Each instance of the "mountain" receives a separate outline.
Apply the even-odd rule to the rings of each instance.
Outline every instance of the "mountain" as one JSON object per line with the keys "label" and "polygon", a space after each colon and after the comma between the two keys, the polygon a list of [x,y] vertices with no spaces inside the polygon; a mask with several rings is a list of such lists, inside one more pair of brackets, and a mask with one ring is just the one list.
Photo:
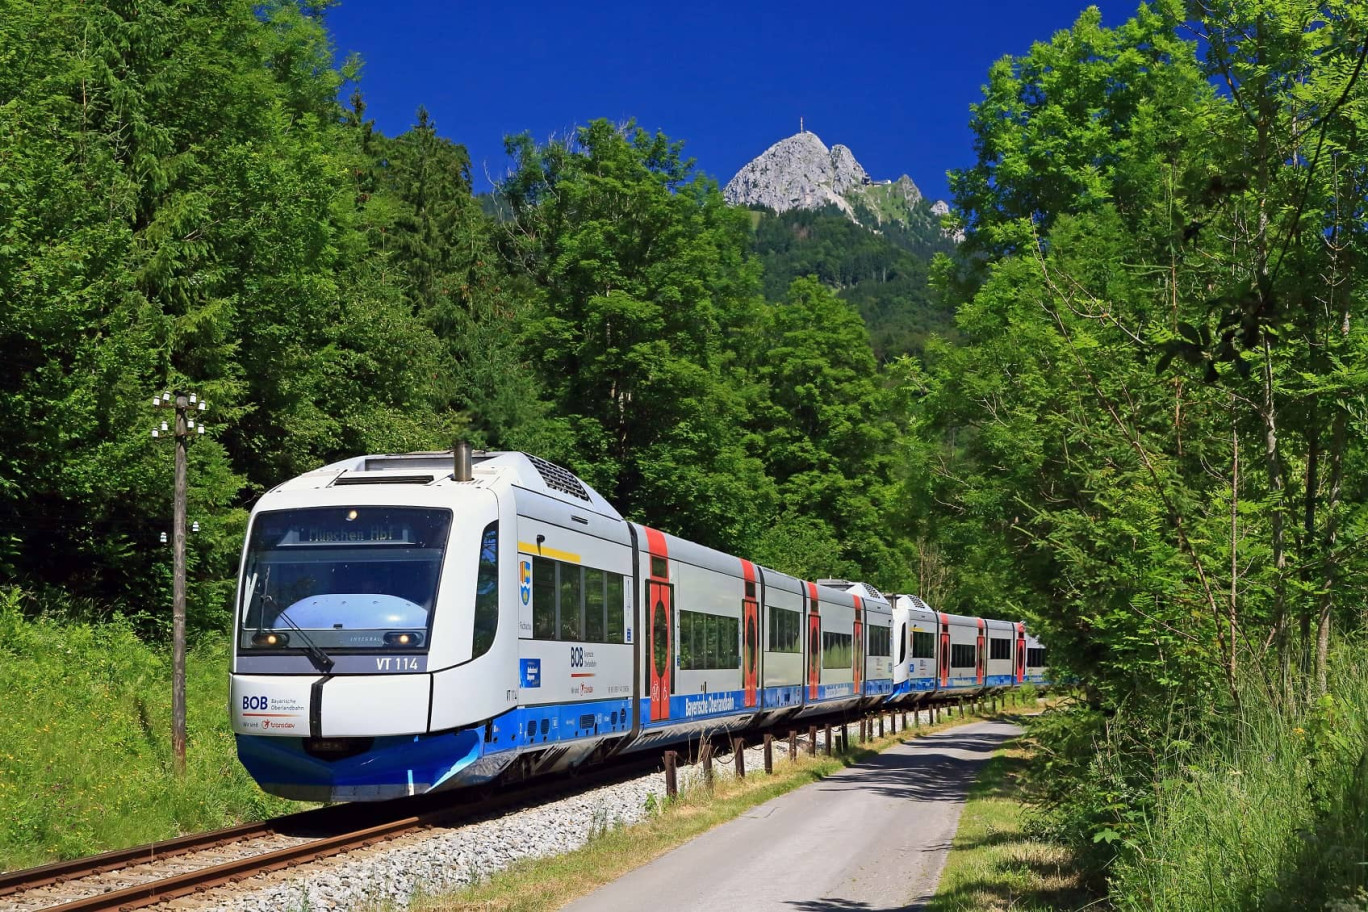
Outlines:
{"label": "mountain", "polygon": [[947,211],[946,203],[928,201],[906,174],[895,181],[873,181],[849,148],[839,144],[828,148],[815,134],[805,131],[778,142],[740,170],[724,188],[724,197],[732,204],[766,211],[753,212],[753,249],[762,263],[766,297],[780,301],[794,277],[813,275],[853,305],[864,318],[875,354],[882,360],[921,353],[930,335],[955,338],[954,312],[932,292],[928,282],[929,261],[936,253],[953,251],[955,240],[942,230],[939,217]]}
{"label": "mountain", "polygon": [[832,207],[858,225],[880,234],[890,230],[917,236],[916,246],[934,245],[941,238],[940,215],[947,210],[945,202],[929,203],[907,174],[895,181],[874,181],[847,147],[838,143],[828,148],[816,134],[803,130],[776,143],[737,172],[724,188],[724,197],[733,205],[768,209],[781,214],[795,209],[820,210]]}

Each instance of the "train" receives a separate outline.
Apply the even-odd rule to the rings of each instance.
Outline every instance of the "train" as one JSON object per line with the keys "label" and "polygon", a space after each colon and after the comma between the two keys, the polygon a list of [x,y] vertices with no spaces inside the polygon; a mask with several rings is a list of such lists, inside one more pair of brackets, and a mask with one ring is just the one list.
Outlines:
{"label": "train", "polygon": [[303,473],[265,493],[252,510],[240,560],[230,678],[230,715],[240,762],[266,792],[293,799],[331,802],[380,800],[442,789],[499,785],[690,739],[885,706],[901,708],[1047,681],[1045,650],[1021,622],[938,613],[916,595],[886,595],[867,583],[834,579],[802,580],[623,518],[612,505],[574,473],[532,454],[456,447],[453,451],[359,456]]}

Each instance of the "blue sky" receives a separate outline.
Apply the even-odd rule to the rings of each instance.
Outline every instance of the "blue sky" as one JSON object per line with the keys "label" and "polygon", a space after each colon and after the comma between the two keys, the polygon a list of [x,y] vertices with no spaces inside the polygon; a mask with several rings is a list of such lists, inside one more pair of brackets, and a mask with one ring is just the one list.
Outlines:
{"label": "blue sky", "polygon": [[[876,180],[906,173],[933,199],[947,196],[945,170],[973,162],[968,106],[979,97],[990,63],[1006,54],[1018,54],[1074,22],[1084,0],[991,0],[951,3],[940,0],[757,3],[700,1],[689,4],[603,3],[479,3],[432,0],[344,0],[327,14],[339,55],[357,51],[366,62],[361,84],[372,118],[390,136],[409,128],[420,103],[430,110],[440,134],[468,146],[479,190],[506,170],[502,136],[527,131],[540,141],[598,117],[637,122],[685,141],[687,153],[722,183],[771,144],[798,131],[799,117],[828,144],[845,143]],[[1139,0],[1098,0],[1106,25],[1118,25],[1134,11]]]}

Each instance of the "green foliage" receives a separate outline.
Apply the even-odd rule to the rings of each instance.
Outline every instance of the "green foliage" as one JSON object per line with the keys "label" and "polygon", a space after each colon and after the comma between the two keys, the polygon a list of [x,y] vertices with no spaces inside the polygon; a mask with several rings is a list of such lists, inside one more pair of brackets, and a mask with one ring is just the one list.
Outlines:
{"label": "green foliage", "polygon": [[1160,764],[1149,824],[1132,830],[1132,846],[1113,873],[1113,892],[1118,909],[1174,910],[1181,909],[1260,910],[1358,908],[1368,882],[1364,869],[1368,858],[1368,674],[1359,644],[1338,651],[1332,659],[1327,693],[1302,711],[1290,713],[1267,700],[1262,681],[1244,681],[1247,698],[1239,715],[1199,729],[1200,743]]}
{"label": "green foliage", "polygon": [[911,232],[899,223],[890,223],[875,231],[857,224],[835,209],[816,211],[795,209],[781,214],[761,214],[752,245],[764,269],[764,294],[771,302],[781,299],[794,279],[813,275],[856,307],[868,327],[874,351],[881,360],[922,351],[930,335],[954,338],[953,309],[946,306],[928,285],[928,254],[950,250],[950,243],[941,238],[937,227],[932,234]]}
{"label": "green foliage", "polygon": [[621,129],[603,120],[579,129],[571,140],[537,147],[526,136],[509,141],[518,167],[501,189],[514,228],[508,239],[508,254],[523,265],[540,293],[542,308],[524,336],[529,350],[534,352],[556,414],[564,418],[574,437],[567,461],[623,511],[699,541],[733,550],[756,533],[773,494],[747,439],[734,433],[745,417],[745,383],[731,371],[725,330],[743,335],[758,304],[758,273],[745,254],[746,216],[726,206],[714,182],[694,173],[679,144],[629,124]]}
{"label": "green foliage", "polygon": [[0,693],[6,694],[7,710],[0,717],[0,805],[7,811],[0,825],[0,869],[7,870],[224,826],[291,810],[291,804],[262,794],[238,763],[226,713],[228,649],[222,637],[200,643],[187,656],[187,724],[189,739],[186,777],[178,782],[171,774],[169,648],[152,648],[135,636],[130,624],[118,619],[97,624],[61,621],[41,616],[17,589],[0,589]]}
{"label": "green foliage", "polygon": [[[1008,605],[1049,643],[1052,670],[1084,681],[1088,706],[1047,727],[1052,834],[1071,844],[1099,882],[1116,857],[1133,860],[1164,811],[1167,773],[1260,703],[1289,725],[1325,692],[1332,631],[1363,626],[1357,595],[1366,571],[1355,543],[1363,522],[1364,285],[1363,234],[1368,184],[1357,146],[1368,85],[1361,77],[1368,21],[1363,5],[1239,1],[1213,5],[1153,4],[1119,29],[1103,29],[1095,9],[1053,40],[995,65],[973,119],[978,162],[951,178],[968,234],[959,261],[941,260],[933,267],[941,291],[957,301],[962,346],[929,345],[913,421],[931,433],[911,438],[905,491],[930,520],[915,530],[943,553],[956,554],[946,601],[957,606]],[[1230,861],[1242,840],[1225,835],[1189,869],[1193,892],[1171,908],[1233,908],[1239,895],[1286,903],[1238,870],[1265,871],[1281,825],[1262,820],[1245,831],[1259,843],[1246,860]],[[1349,896],[1362,880],[1357,873],[1277,849],[1293,883],[1316,872],[1325,898]],[[1199,878],[1220,884],[1209,903],[1196,901]],[[1196,851],[1173,842],[1155,866]],[[1222,795],[1250,815],[1259,803]],[[1335,798],[1352,809],[1358,799],[1342,788]]]}
{"label": "green foliage", "polygon": [[854,309],[815,279],[797,279],[790,285],[785,299],[772,308],[763,335],[765,345],[757,372],[769,395],[754,415],[769,476],[775,480],[783,509],[778,522],[760,538],[761,560],[775,560],[774,567],[795,572],[820,566],[817,562],[837,556],[824,575],[847,569],[889,585],[901,576],[897,551],[899,543],[881,519],[884,506],[892,499],[892,444],[897,431],[889,416],[889,398],[881,387],[866,328]]}

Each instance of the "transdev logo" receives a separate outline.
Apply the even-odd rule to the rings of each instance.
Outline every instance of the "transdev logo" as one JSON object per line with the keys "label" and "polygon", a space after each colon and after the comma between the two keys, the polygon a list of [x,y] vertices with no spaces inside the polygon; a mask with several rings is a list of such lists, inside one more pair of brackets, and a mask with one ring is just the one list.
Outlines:
{"label": "transdev logo", "polygon": [[526,606],[530,603],[532,584],[532,563],[531,558],[520,560],[520,583],[519,592],[522,605]]}

